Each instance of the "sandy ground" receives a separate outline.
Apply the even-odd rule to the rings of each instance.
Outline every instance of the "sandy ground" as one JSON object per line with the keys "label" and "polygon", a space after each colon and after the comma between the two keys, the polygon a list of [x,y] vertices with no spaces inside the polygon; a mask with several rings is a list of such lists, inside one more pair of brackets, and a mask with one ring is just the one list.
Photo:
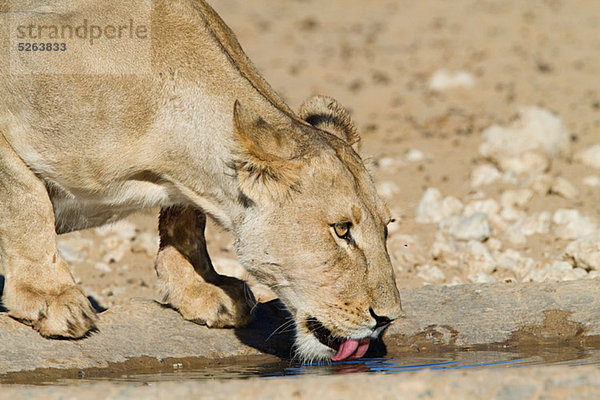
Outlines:
{"label": "sandy ground", "polygon": [[[467,260],[460,243],[454,261],[431,253],[439,223],[417,223],[416,210],[426,188],[437,188],[444,197],[453,196],[464,205],[480,199],[494,199],[499,205],[505,190],[531,189],[528,201],[518,206],[519,218],[562,209],[576,209],[593,224],[600,222],[600,188],[590,176],[600,176],[600,170],[574,161],[572,156],[600,142],[600,34],[600,2],[589,0],[504,1],[494,0],[413,1],[305,0],[213,0],[212,4],[237,34],[241,44],[267,80],[295,110],[309,94],[329,94],[350,109],[362,136],[362,154],[369,164],[380,190],[396,219],[387,245],[397,272],[399,288],[417,288],[427,284],[441,285],[496,280],[517,281],[595,277],[594,268],[562,274],[535,273],[562,259],[565,247],[577,237],[564,238],[552,227],[513,241],[506,231],[516,220],[502,217],[492,222],[492,237],[483,243],[492,258],[483,272]],[[60,237],[60,246],[85,292],[106,308],[136,297],[156,298],[153,258],[157,245],[157,212],[135,216],[112,227],[68,234]],[[478,153],[483,131],[491,125],[509,126],[522,106],[536,106],[559,116],[568,134],[571,150],[567,156],[550,158],[548,167],[537,175],[514,176]],[[239,276],[244,274],[235,261],[230,235],[211,224],[207,232],[209,250],[217,267]],[[488,185],[473,187],[471,177],[474,169],[487,163],[499,169],[503,177]],[[551,180],[563,176],[575,190],[562,195],[546,188],[532,190],[532,181]],[[465,72],[466,78],[452,81],[456,87],[436,87],[431,78],[441,70]],[[517,251],[529,271],[499,265],[507,250]],[[267,290],[257,288],[257,297],[269,298]]]}

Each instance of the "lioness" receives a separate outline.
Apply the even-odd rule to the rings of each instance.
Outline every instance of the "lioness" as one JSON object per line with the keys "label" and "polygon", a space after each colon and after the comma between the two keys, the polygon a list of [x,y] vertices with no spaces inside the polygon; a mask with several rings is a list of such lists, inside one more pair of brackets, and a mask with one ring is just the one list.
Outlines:
{"label": "lioness", "polygon": [[[377,194],[360,157],[351,146],[360,140],[348,113],[333,99],[321,96],[309,98],[296,115],[260,76],[241,48],[232,32],[208,4],[201,0],[154,0],[151,4],[149,71],[137,73],[124,72],[114,59],[91,59],[65,51],[44,56],[12,52],[14,24],[6,19],[50,16],[63,25],[105,18],[106,13],[133,21],[130,2],[122,2],[109,11],[104,2],[84,0],[73,2],[12,1],[11,7],[0,1],[3,31],[0,65],[0,255],[6,279],[3,301],[11,316],[30,325],[43,336],[53,338],[82,338],[95,328],[95,313],[57,249],[56,235],[112,222],[143,208],[160,207],[159,229],[160,246],[155,265],[164,298],[186,319],[212,327],[240,327],[249,320],[252,303],[244,282],[215,273],[203,239],[207,214],[235,236],[235,250],[243,266],[261,282],[271,287],[295,317],[297,353],[302,360],[339,360],[360,358],[383,329],[402,314],[400,299],[386,247],[386,228],[391,215]],[[19,25],[16,32],[49,37],[53,24],[34,27]],[[69,67],[56,71],[39,69],[53,57]],[[115,42],[82,42],[81,49],[109,48]],[[72,73],[95,63],[104,69],[105,73]],[[134,49],[126,55],[133,61],[148,55]],[[116,35],[111,24],[103,33]]]}

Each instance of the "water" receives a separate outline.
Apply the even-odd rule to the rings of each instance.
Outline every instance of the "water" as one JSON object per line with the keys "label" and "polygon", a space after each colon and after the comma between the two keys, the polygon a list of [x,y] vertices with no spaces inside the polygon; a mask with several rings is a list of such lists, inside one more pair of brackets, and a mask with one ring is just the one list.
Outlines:
{"label": "water", "polygon": [[153,370],[147,371],[142,367],[113,369],[90,371],[71,371],[61,376],[56,376],[33,383],[44,384],[61,384],[70,385],[85,382],[105,381],[131,383],[144,383],[166,381],[187,381],[211,379],[240,379],[252,377],[259,377],[265,379],[281,379],[309,375],[324,375],[362,373],[395,374],[424,370],[443,371],[461,369],[510,368],[525,368],[533,366],[564,365],[575,367],[579,365],[595,364],[600,365],[600,350],[589,348],[555,347],[532,347],[528,349],[510,350],[469,350],[426,353],[408,353],[401,356],[373,358],[335,363],[328,365],[304,365],[288,361],[266,361],[261,357],[251,357],[230,361],[216,361],[203,365],[187,366],[180,362],[166,363],[160,371]]}

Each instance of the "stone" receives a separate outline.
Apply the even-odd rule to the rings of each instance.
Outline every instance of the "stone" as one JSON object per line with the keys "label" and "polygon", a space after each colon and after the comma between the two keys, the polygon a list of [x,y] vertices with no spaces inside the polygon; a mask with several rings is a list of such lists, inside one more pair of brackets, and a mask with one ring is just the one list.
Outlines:
{"label": "stone", "polygon": [[526,278],[528,280],[535,282],[558,281],[567,281],[581,279],[586,277],[587,273],[583,268],[574,268],[570,263],[562,261],[557,261],[551,264],[547,264],[541,269],[530,271]]}
{"label": "stone", "polygon": [[388,170],[393,170],[401,168],[407,165],[405,161],[403,159],[396,157],[383,157],[378,160],[377,160],[376,164],[378,168]]}
{"label": "stone", "polygon": [[539,174],[534,177],[531,181],[530,186],[532,190],[539,194],[545,195],[549,193],[552,186],[555,180],[550,175],[546,174]]}
{"label": "stone", "polygon": [[492,228],[490,223],[486,214],[482,213],[475,213],[467,217],[463,216],[452,216],[446,217],[440,222],[439,229],[446,237],[450,237],[456,240],[468,241],[471,240],[483,241],[489,238],[492,232]]}
{"label": "stone", "polygon": [[388,239],[388,248],[393,259],[395,268],[402,271],[405,266],[414,266],[422,263],[425,261],[424,254],[424,250],[421,245],[418,238],[414,236],[405,234],[396,234]]}
{"label": "stone", "polygon": [[433,265],[426,264],[416,267],[417,273],[417,277],[418,277],[424,280],[426,284],[429,283],[440,282],[445,279],[445,275],[438,267]]}
{"label": "stone", "polygon": [[515,156],[529,152],[537,152],[550,157],[569,155],[571,151],[570,146],[570,137],[561,119],[557,116],[546,110],[536,107],[524,107],[519,109],[518,118],[507,127],[494,125],[484,130],[483,135],[483,142],[479,149],[480,155],[496,160],[509,156]]}
{"label": "stone", "polygon": [[416,214],[416,221],[420,223],[437,223],[443,218],[442,209],[442,202],[443,198],[441,192],[435,188],[428,188],[423,195],[417,207]]}
{"label": "stone", "polygon": [[507,173],[511,173],[515,176],[520,176],[526,174],[532,174],[536,175],[547,171],[550,165],[548,157],[538,152],[529,151],[524,153],[512,156],[501,156],[497,161],[501,169]]}
{"label": "stone", "polygon": [[460,215],[464,207],[462,202],[458,199],[451,196],[447,196],[442,202],[442,216],[444,217],[454,215]]}
{"label": "stone", "polygon": [[577,153],[574,158],[575,161],[582,163],[593,168],[600,169],[600,144],[596,144],[587,149]]}
{"label": "stone", "polygon": [[500,207],[496,200],[492,199],[486,199],[484,200],[475,200],[467,204],[464,209],[463,214],[465,216],[470,216],[476,213],[483,213],[489,216],[496,214],[500,211]]}
{"label": "stone", "polygon": [[496,267],[496,262],[484,244],[477,241],[469,241],[460,255],[460,268],[470,274],[482,272],[490,275]]}
{"label": "stone", "polygon": [[479,272],[468,276],[469,281],[472,283],[479,283],[483,284],[490,283],[495,283],[496,279],[490,275],[482,272]]}
{"label": "stone", "polygon": [[393,198],[396,194],[400,192],[400,189],[397,184],[391,181],[386,181],[379,183],[377,186],[377,191],[380,196],[387,198]]}
{"label": "stone", "polygon": [[520,253],[512,249],[508,249],[496,256],[497,268],[506,270],[511,272],[520,278],[524,278],[537,267],[537,263],[531,258],[521,256]]}
{"label": "stone", "polygon": [[157,254],[159,243],[159,236],[152,232],[143,232],[135,236],[135,237],[131,245],[131,251],[135,253],[143,252],[144,253],[151,256],[155,256]]}
{"label": "stone", "polygon": [[425,156],[424,153],[419,150],[415,149],[410,149],[405,155],[405,160],[409,162],[414,162],[412,163],[420,162],[425,160]]}
{"label": "stone", "polygon": [[430,254],[433,259],[448,266],[455,267],[459,266],[459,257],[460,247],[461,243],[450,241],[445,238],[441,235],[437,233],[436,238],[431,248]]}
{"label": "stone", "polygon": [[491,184],[503,177],[499,170],[490,164],[485,164],[477,167],[472,171],[471,176],[471,187],[477,187]]}
{"label": "stone", "polygon": [[587,186],[594,187],[600,186],[600,177],[595,175],[591,175],[593,176],[588,176],[584,178],[583,177],[582,184],[583,184]]}
{"label": "stone", "polygon": [[576,199],[579,195],[579,191],[572,183],[565,179],[561,177],[557,177],[551,187],[550,192],[558,195],[564,198],[569,199]]}
{"label": "stone", "polygon": [[595,223],[590,218],[582,216],[577,209],[558,209],[553,216],[553,221],[554,225],[553,230],[557,237],[561,239],[577,239],[594,233],[597,229]]}
{"label": "stone", "polygon": [[438,189],[432,188],[428,188],[425,192],[417,207],[416,216],[416,221],[420,223],[438,223],[445,217],[452,215],[456,215],[461,213],[463,208],[462,202],[457,198],[450,196],[443,198],[441,193]]}
{"label": "stone", "polygon": [[529,202],[533,196],[533,192],[529,189],[519,189],[515,190],[507,190],[502,193],[500,203],[503,208],[521,208]]}
{"label": "stone", "polygon": [[459,70],[461,71],[451,72],[441,68],[432,75],[428,83],[429,89],[435,91],[442,91],[461,87],[464,88],[468,88],[474,86],[475,82],[474,76],[470,72]]}
{"label": "stone", "polygon": [[585,269],[586,270],[600,270],[600,232],[597,231],[592,234],[580,238],[570,243],[566,248],[563,255],[563,258],[570,261],[573,266]]}

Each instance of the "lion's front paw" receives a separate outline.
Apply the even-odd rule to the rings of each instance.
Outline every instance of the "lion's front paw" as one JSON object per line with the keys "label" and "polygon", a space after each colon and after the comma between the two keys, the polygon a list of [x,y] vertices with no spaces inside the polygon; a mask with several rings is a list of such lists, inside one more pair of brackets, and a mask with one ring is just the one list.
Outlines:
{"label": "lion's front paw", "polygon": [[84,337],[89,333],[96,330],[96,314],[89,301],[77,286],[69,286],[57,294],[44,294],[28,288],[20,288],[13,292],[7,302],[9,310],[9,315],[30,325],[43,336],[50,338],[71,338],[75,339]]}
{"label": "lion's front paw", "polygon": [[242,327],[249,322],[255,301],[251,291],[244,281],[234,278],[221,276],[217,285],[198,280],[181,291],[182,295],[179,299],[174,299],[167,296],[167,300],[177,309],[185,319],[213,328]]}

